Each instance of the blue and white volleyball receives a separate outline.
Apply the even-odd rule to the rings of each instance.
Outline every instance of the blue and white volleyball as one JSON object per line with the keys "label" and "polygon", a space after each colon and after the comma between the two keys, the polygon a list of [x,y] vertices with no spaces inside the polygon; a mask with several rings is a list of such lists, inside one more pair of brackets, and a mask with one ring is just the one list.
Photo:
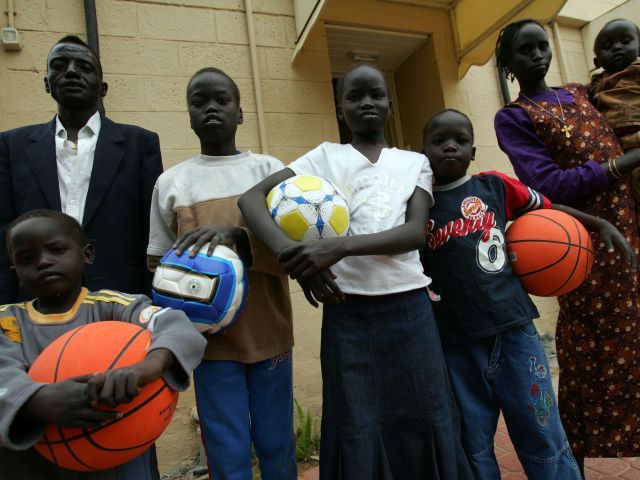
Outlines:
{"label": "blue and white volleyball", "polygon": [[204,333],[211,334],[222,331],[234,322],[244,307],[247,295],[247,280],[242,262],[236,253],[226,246],[218,245],[211,256],[207,256],[208,243],[193,258],[189,258],[189,249],[178,256],[173,248],[165,254],[156,270],[153,281],[152,299],[155,305],[183,310],[199,330]]}

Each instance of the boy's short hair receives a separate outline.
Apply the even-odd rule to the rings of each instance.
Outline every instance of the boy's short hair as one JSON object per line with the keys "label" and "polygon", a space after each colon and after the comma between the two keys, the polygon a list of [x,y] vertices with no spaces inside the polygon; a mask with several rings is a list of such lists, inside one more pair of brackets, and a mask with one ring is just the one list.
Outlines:
{"label": "boy's short hair", "polygon": [[238,87],[235,81],[227,74],[222,70],[218,68],[214,67],[205,67],[195,72],[190,79],[188,83],[186,91],[187,93],[187,103],[188,101],[188,94],[190,86],[195,77],[203,73],[215,73],[223,76],[227,78],[231,82],[234,96],[237,104],[240,105],[240,92]]}
{"label": "boy's short hair", "polygon": [[468,124],[472,142],[473,142],[474,138],[474,132],[473,125],[469,117],[464,113],[456,109],[452,108],[447,108],[438,112],[431,117],[425,124],[423,130],[423,142],[426,137],[431,126],[435,119],[444,114],[449,112],[457,114],[465,118]]}
{"label": "boy's short hair", "polygon": [[[621,18],[617,18],[609,21],[605,23],[596,36],[594,40],[593,48],[595,53],[598,41],[603,30],[611,24],[617,22],[626,22],[634,26],[636,33],[638,41],[640,42],[640,28],[637,24],[627,19]],[[640,56],[640,51],[639,54]]]}
{"label": "boy's short hair", "polygon": [[70,43],[82,46],[90,51],[97,63],[99,71],[100,77],[103,75],[102,66],[98,55],[93,48],[89,46],[86,42],[76,35],[66,35],[57,41],[54,46],[65,43]]}
{"label": "boy's short hair", "polygon": [[376,65],[372,63],[368,62],[359,62],[350,66],[343,74],[338,80],[336,86],[336,95],[337,103],[340,104],[344,88],[344,80],[347,75],[354,70],[361,67],[368,67],[378,71],[381,75],[384,81],[385,87],[387,91],[389,90],[386,77],[383,71]]}
{"label": "boy's short hair", "polygon": [[76,219],[64,213],[55,210],[41,209],[33,209],[21,215],[12,222],[9,226],[6,233],[6,241],[9,257],[12,256],[10,237],[13,229],[20,224],[31,219],[51,219],[57,222],[77,241],[79,245],[84,246],[87,244],[86,236],[82,227]]}

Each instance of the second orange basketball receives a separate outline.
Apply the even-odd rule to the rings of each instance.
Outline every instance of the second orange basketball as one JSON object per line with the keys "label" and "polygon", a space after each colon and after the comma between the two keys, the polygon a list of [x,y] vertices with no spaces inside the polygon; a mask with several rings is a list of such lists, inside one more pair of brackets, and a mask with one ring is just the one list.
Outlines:
{"label": "second orange basketball", "polygon": [[519,277],[526,291],[536,296],[556,296],[563,295],[577,288],[587,277],[593,264],[593,245],[588,232],[577,219],[561,211],[550,209],[532,211],[517,219],[508,229],[506,233],[507,247],[512,268]]}

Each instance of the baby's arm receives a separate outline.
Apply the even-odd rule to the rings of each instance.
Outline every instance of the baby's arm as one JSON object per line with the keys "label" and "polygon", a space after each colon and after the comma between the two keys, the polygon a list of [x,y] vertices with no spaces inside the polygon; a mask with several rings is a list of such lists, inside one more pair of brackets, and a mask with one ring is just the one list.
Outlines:
{"label": "baby's arm", "polygon": [[137,324],[152,332],[152,341],[148,354],[143,361],[131,366],[102,373],[90,381],[89,393],[93,404],[101,403],[108,406],[129,402],[138,394],[141,387],[161,377],[175,390],[182,391],[188,388],[191,372],[201,361],[207,341],[196,329],[186,315],[181,311],[153,306],[148,298],[142,295],[129,297],[134,300],[127,307],[114,302],[100,304],[105,311],[101,313],[100,318],[109,318]]}
{"label": "baby's arm", "polygon": [[405,223],[385,231],[377,233],[325,239],[306,243],[298,243],[283,250],[278,257],[287,273],[294,278],[308,278],[313,275],[328,268],[346,256],[379,255],[392,255],[404,253],[422,248],[425,244],[426,238],[425,230],[429,213],[430,198],[429,193],[417,186],[414,192],[408,200]]}

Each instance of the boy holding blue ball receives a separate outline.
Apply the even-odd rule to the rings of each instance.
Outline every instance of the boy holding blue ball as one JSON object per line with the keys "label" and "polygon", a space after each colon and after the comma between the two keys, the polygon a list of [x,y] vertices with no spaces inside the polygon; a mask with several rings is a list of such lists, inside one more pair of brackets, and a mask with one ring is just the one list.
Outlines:
{"label": "boy holding blue ball", "polygon": [[180,253],[191,247],[191,257],[209,242],[208,255],[220,244],[234,248],[242,259],[249,279],[249,293],[245,307],[236,321],[222,333],[209,336],[204,360],[194,373],[195,390],[199,417],[211,477],[219,480],[252,479],[251,444],[255,447],[263,480],[296,480],[297,474],[293,425],[293,405],[291,349],[293,345],[292,313],[287,278],[273,255],[248,229],[236,204],[239,196],[255,184],[283,168],[282,163],[273,157],[236,150],[235,132],[243,120],[238,87],[228,75],[216,68],[204,68],[193,75],[187,87],[187,100],[191,126],[200,141],[201,153],[164,172],[157,181],[152,198],[149,245],[147,250],[149,267],[154,270],[163,254],[173,247]]}

